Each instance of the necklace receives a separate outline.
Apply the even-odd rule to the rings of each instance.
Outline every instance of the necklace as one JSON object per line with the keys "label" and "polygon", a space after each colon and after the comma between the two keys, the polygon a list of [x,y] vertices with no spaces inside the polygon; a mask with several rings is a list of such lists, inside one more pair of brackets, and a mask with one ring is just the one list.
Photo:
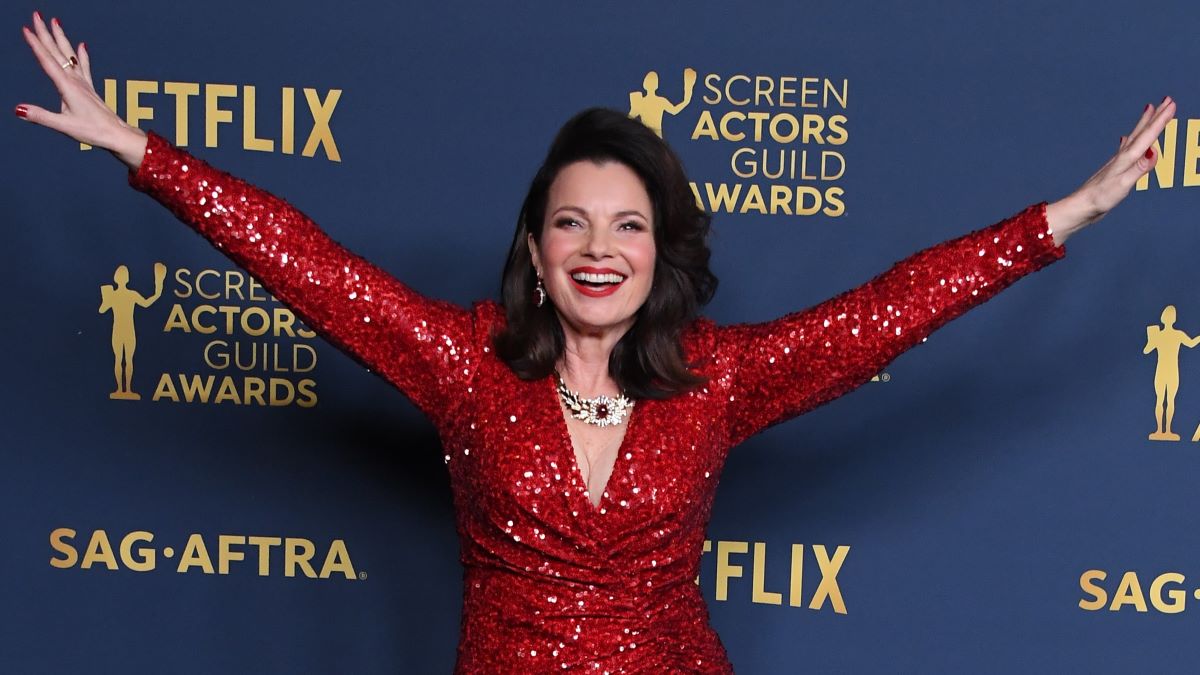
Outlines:
{"label": "necklace", "polygon": [[602,427],[621,424],[626,418],[634,404],[633,400],[627,397],[623,393],[615,398],[603,395],[592,398],[584,398],[579,394],[568,389],[561,375],[556,369],[557,389],[563,402],[571,412],[572,417],[593,425]]}

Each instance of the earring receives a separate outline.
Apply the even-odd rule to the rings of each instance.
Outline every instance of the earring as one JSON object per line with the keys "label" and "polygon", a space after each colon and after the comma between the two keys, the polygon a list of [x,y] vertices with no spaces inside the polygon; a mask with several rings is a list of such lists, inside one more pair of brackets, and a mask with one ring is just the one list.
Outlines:
{"label": "earring", "polygon": [[541,276],[538,274],[537,284],[535,291],[535,307],[542,307],[546,299],[546,293],[543,285]]}

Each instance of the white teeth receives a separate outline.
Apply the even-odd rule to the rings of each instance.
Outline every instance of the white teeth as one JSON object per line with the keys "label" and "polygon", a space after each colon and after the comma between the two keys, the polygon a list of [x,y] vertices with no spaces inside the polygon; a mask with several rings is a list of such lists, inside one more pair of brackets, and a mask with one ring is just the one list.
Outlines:
{"label": "white teeth", "polygon": [[620,283],[626,278],[618,274],[599,274],[578,272],[570,276],[574,279],[580,281],[584,281],[592,283]]}

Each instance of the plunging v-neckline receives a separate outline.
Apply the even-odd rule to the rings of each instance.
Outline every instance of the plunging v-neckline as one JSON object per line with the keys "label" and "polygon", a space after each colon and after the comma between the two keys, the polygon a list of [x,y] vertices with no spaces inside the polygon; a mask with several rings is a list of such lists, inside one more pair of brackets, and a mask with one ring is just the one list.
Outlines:
{"label": "plunging v-neckline", "polygon": [[634,429],[634,420],[640,417],[638,411],[642,404],[641,402],[629,409],[627,418],[624,423],[626,427],[625,432],[618,446],[612,469],[595,503],[591,502],[588,482],[576,456],[574,441],[571,435],[566,412],[562,404],[555,377],[549,377],[545,379],[549,384],[553,408],[558,413],[557,417],[561,440],[560,444],[563,448],[566,459],[572,467],[573,475],[580,481],[581,489],[578,494],[583,500],[590,511],[602,513],[605,509],[604,502],[606,498],[611,499],[610,488],[619,466],[624,458],[629,452],[626,448]]}

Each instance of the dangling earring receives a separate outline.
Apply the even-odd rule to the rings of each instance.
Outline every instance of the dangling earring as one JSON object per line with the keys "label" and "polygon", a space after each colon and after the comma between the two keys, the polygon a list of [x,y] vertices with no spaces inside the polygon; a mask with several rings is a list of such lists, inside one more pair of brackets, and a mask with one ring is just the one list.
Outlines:
{"label": "dangling earring", "polygon": [[535,289],[535,306],[539,308],[542,307],[546,299],[546,293],[539,273],[537,281],[537,285]]}

